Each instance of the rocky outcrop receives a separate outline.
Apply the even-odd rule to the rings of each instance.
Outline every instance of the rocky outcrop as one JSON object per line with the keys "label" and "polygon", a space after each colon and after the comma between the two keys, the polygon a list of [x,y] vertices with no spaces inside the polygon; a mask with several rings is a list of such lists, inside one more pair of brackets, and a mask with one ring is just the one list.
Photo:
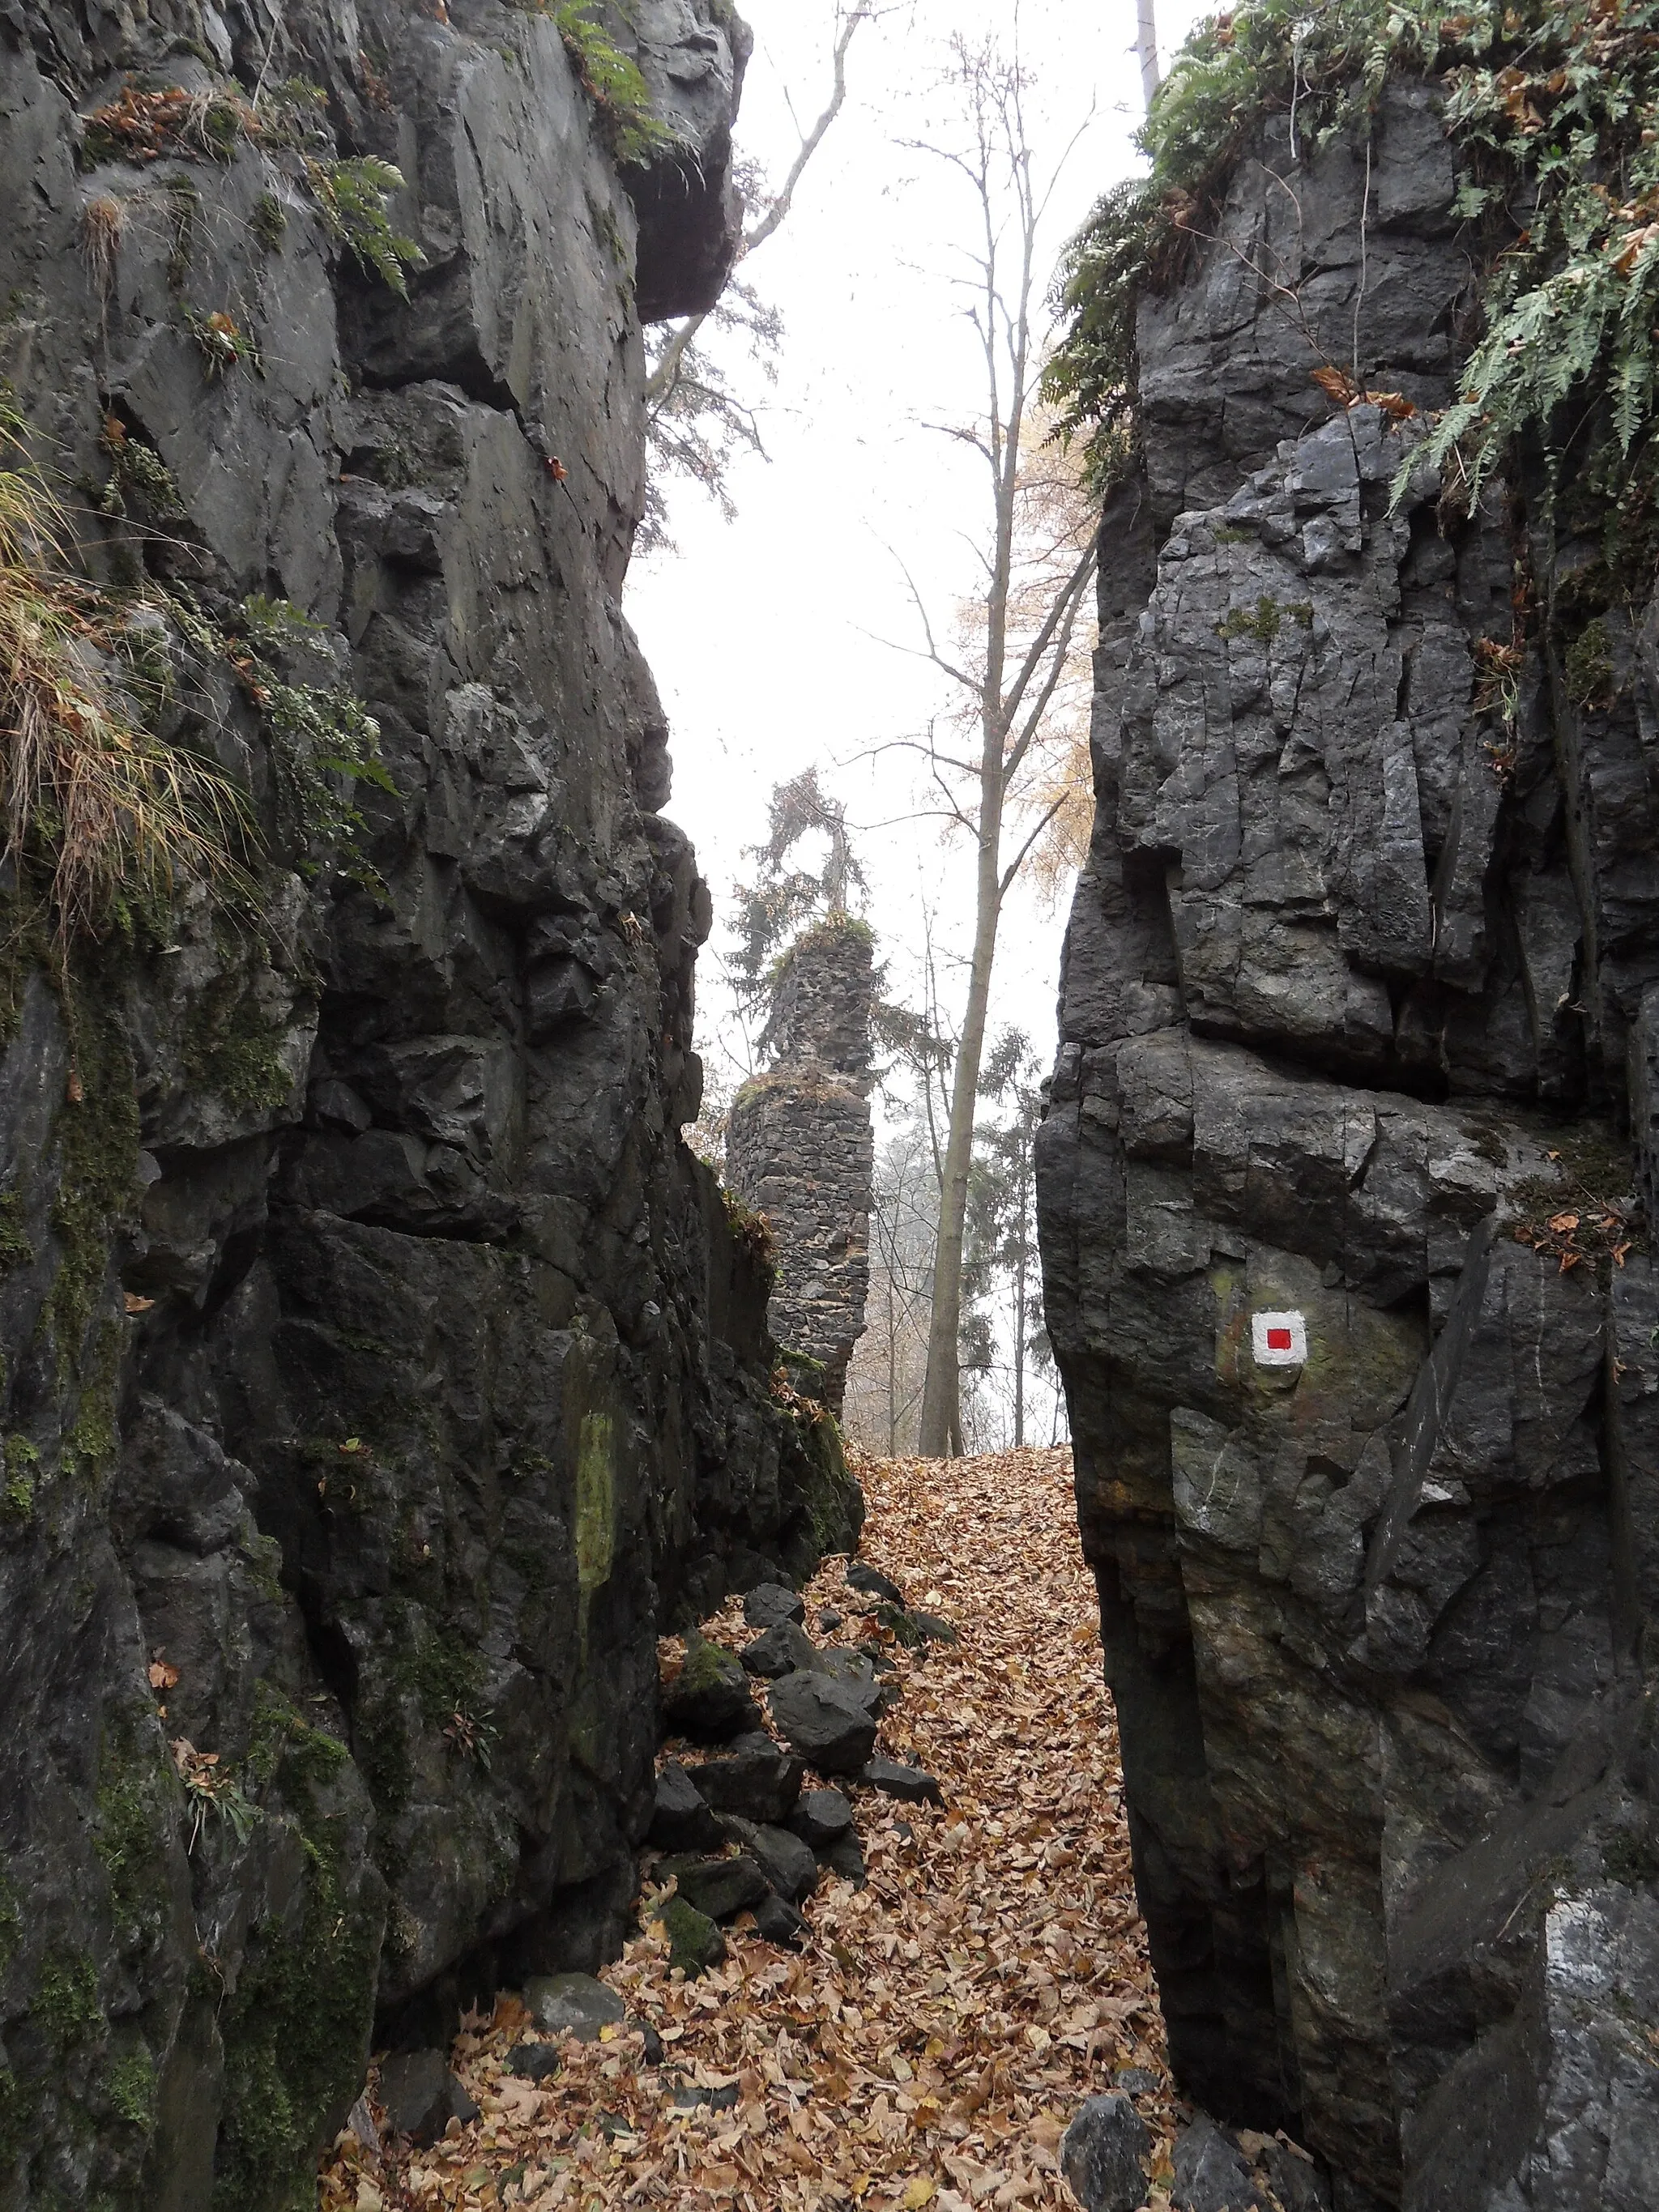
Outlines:
{"label": "rocky outcrop", "polygon": [[[1583,550],[1551,544],[1520,486],[1460,518],[1422,469],[1392,507],[1389,488],[1419,432],[1395,407],[1332,408],[1309,377],[1328,362],[1426,408],[1450,398],[1476,258],[1452,216],[1453,170],[1430,89],[1392,85],[1371,138],[1296,160],[1282,117],[1232,177],[1213,240],[1139,317],[1141,464],[1106,513],[1094,754],[1098,817],[1066,943],[1060,1054],[1038,1155],[1048,1320],[1071,1405],[1081,1530],[1098,1579],[1137,1870],[1178,2078],[1224,2119],[1296,2129],[1331,2167],[1339,2211],[1502,2212],[1644,2203],[1659,2154],[1659,1794],[1646,1638],[1659,1589],[1659,1289],[1636,1197],[1654,1189],[1653,1034],[1659,994],[1659,698],[1646,616],[1574,614],[1563,583]],[[1544,614],[1513,653],[1527,575]]]}
{"label": "rocky outcrop", "polygon": [[866,925],[843,917],[822,922],[799,937],[780,964],[766,1035],[771,1065],[739,1090],[730,1112],[726,1143],[727,1180],[737,1199],[769,1224],[777,1269],[768,1323],[781,1343],[822,1367],[824,1401],[841,1415],[849,1360],[863,1329],[869,1281],[868,1232],[873,1185],[873,1138],[870,1105],[872,940]]}
{"label": "rocky outcrop", "polygon": [[[251,890],[125,908],[125,927],[60,960],[30,911],[28,877],[7,884],[7,1043],[0,1059],[3,1714],[0,1820],[0,2203],[254,2209],[308,2201],[310,2153],[356,2096],[372,2035],[427,2034],[503,1975],[593,1964],[617,1942],[653,1792],[658,1632],[770,1565],[797,1572],[856,1527],[857,1500],[826,1437],[773,1398],[764,1272],[733,1238],[716,1184],[678,1139],[702,1082],[691,1041],[693,963],[710,911],[687,839],[669,822],[665,726],[617,602],[642,493],[639,286],[653,314],[708,306],[734,249],[726,156],[747,36],[721,0],[650,0],[611,17],[668,129],[631,169],[550,16],[477,1],[149,7],[116,14],[73,5],[0,11],[0,363],[34,456],[70,494],[100,610],[81,651],[106,654],[160,738],[210,755],[251,792],[262,846]],[[401,172],[380,231],[368,156]]]}

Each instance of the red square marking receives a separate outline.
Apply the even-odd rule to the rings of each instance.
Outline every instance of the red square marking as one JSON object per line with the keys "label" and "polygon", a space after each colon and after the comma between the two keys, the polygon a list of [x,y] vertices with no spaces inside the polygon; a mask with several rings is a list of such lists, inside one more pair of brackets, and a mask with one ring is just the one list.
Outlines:
{"label": "red square marking", "polygon": [[1267,1331],[1267,1346],[1271,1351],[1291,1351],[1292,1342],[1291,1331],[1287,1328],[1270,1326]]}

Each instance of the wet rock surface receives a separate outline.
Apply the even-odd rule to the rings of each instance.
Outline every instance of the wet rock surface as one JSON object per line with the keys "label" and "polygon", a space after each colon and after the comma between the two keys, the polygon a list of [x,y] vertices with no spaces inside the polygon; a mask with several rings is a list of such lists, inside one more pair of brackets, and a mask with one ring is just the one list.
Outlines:
{"label": "wet rock surface", "polygon": [[1641,1648],[1659,1591],[1659,1286],[1637,1200],[1655,1177],[1645,1085],[1659,969],[1659,799],[1644,738],[1659,713],[1636,611],[1605,617],[1615,678],[1589,708],[1534,642],[1507,726],[1480,671],[1513,636],[1517,558],[1548,596],[1557,556],[1499,490],[1460,520],[1420,471],[1389,501],[1418,430],[1367,403],[1333,416],[1309,368],[1353,355],[1369,386],[1434,408],[1451,398],[1470,270],[1431,89],[1390,84],[1372,138],[1294,160],[1282,118],[1231,178],[1214,241],[1139,316],[1142,465],[1105,514],[1094,746],[1097,824],[1066,937],[1059,1055],[1037,1158],[1048,1324],[1068,1391],[1083,1538],[1097,1578],[1137,1869],[1178,2081],[1220,2119],[1296,2134],[1330,2164],[1337,2212],[1637,2205],[1636,2148],[1653,2140],[1656,2077],[1613,2057],[1634,2021],[1659,2017],[1659,1980],[1638,1966],[1653,1892],[1619,1836],[1652,1834],[1658,1793]]}
{"label": "wet rock surface", "polygon": [[[428,2048],[504,1976],[595,1966],[618,1946],[653,1797],[659,1632],[852,1540],[860,1507],[828,1430],[775,1398],[764,1277],[677,1132],[697,1108],[691,979],[710,907],[687,841],[667,818],[666,726],[618,602],[641,495],[641,314],[705,307],[736,245],[729,131],[747,36],[725,5],[645,3],[623,25],[685,155],[623,173],[553,21],[507,8],[172,6],[112,16],[70,4],[0,19],[0,374],[86,532],[93,574],[134,594],[168,684],[159,736],[210,753],[248,791],[264,842],[261,928],[185,901],[170,928],[77,960],[67,994],[21,970],[0,1070],[6,1222],[0,1592],[9,1650],[0,1805],[6,1859],[0,2015],[8,2199],[22,2205],[285,2203],[356,2095],[372,2039]],[[420,249],[403,299],[330,231],[317,178],[367,155],[398,165],[389,220]],[[318,767],[307,715],[375,720],[384,785]],[[215,360],[204,347],[226,325],[258,353]],[[235,658],[264,623],[270,681]],[[208,122],[137,136],[133,114]]]}

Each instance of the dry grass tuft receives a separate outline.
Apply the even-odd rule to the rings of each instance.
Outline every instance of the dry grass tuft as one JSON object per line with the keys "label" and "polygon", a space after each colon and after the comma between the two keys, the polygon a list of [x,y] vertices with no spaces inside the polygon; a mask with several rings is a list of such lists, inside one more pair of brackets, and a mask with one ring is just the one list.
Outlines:
{"label": "dry grass tuft", "polygon": [[252,844],[252,827],[240,792],[216,766],[160,741],[144,729],[103,668],[97,596],[64,574],[69,526],[62,507],[9,434],[0,428],[0,453],[10,447],[15,465],[0,467],[0,811],[5,830],[0,862],[45,878],[60,941],[106,928],[135,902],[165,902],[182,880],[230,882],[245,896],[249,884],[235,856]]}
{"label": "dry grass tuft", "polygon": [[81,213],[82,250],[100,300],[106,301],[113,287],[119,248],[126,228],[126,210],[123,203],[110,194],[101,194],[88,201]]}

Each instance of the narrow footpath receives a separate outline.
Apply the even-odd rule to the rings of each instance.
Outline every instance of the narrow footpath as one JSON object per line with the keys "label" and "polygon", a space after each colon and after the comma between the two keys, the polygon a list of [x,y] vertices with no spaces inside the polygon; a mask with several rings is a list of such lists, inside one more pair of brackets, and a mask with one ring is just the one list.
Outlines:
{"label": "narrow footpath", "polygon": [[[944,1804],[903,1802],[843,1778],[868,1871],[863,1887],[828,1871],[807,1901],[799,1949],[765,1942],[744,1912],[725,1929],[725,1958],[692,1981],[671,1967],[655,1854],[646,1855],[640,1935],[602,1975],[623,2016],[586,2042],[568,2034],[549,2052],[546,2030],[515,1996],[464,2025],[452,2063],[477,2112],[421,2149],[391,2134],[374,2088],[325,2163],[323,2212],[529,2206],[540,2212],[630,2205],[743,2208],[743,2212],[1075,2204],[1059,2172],[1059,2138],[1079,2103],[1121,2075],[1154,2139],[1152,2207],[1164,2206],[1176,2115],[1131,1871],[1111,1709],[1103,1692],[1093,1588],[1079,1558],[1066,1452],[1024,1450],[949,1462],[865,1462],[869,1513],[860,1558],[900,1585],[908,1607],[942,1617],[959,1638],[909,1650],[833,1559],[805,1593],[805,1627],[816,1643],[881,1653],[892,1669],[878,1749],[937,1778]],[[735,1599],[704,1630],[733,1653],[756,1638]],[[665,1680],[679,1666],[683,1646],[664,1643]],[[670,1744],[665,1758],[708,1755]]]}

